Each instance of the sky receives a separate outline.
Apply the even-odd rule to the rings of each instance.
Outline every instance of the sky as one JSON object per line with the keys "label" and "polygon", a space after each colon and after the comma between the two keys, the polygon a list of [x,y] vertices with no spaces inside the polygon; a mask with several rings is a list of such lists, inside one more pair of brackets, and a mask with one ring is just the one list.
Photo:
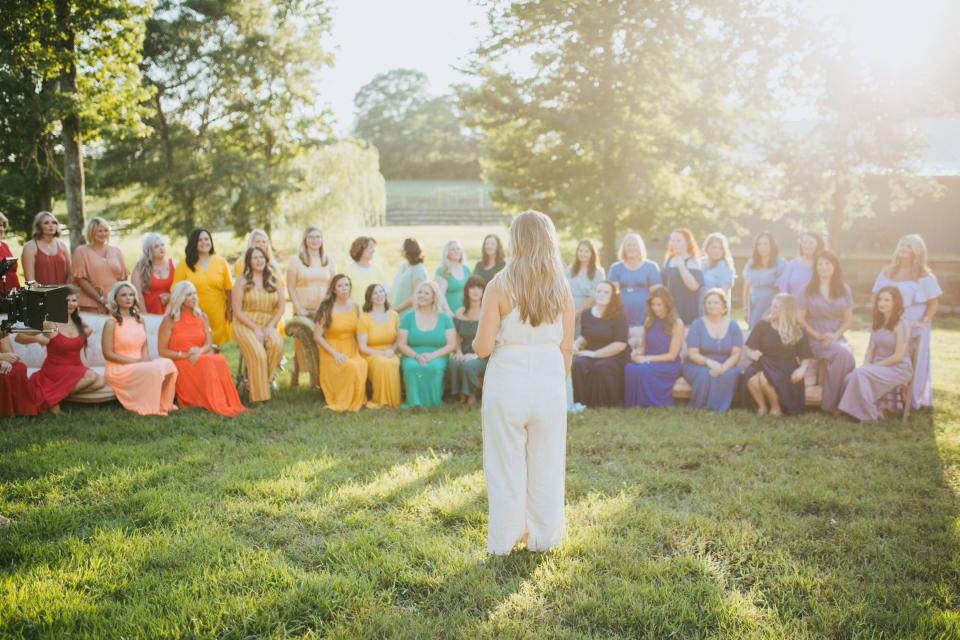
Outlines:
{"label": "sky", "polygon": [[321,98],[334,112],[336,132],[347,133],[353,126],[353,98],[357,91],[377,74],[398,68],[410,68],[426,73],[436,94],[447,93],[451,84],[463,81],[463,77],[452,68],[472,50],[483,32],[484,13],[470,0],[336,0],[333,10],[332,44],[335,58],[334,67],[321,75]]}

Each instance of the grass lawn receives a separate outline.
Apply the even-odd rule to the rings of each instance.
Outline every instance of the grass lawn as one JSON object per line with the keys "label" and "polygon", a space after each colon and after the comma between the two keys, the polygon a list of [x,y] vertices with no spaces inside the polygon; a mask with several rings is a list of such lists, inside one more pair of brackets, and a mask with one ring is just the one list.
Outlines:
{"label": "grass lawn", "polygon": [[[567,539],[552,553],[488,557],[485,552],[486,497],[483,483],[479,411],[451,407],[429,412],[367,411],[342,417],[325,411],[309,391],[284,388],[276,402],[232,421],[187,410],[166,419],[135,417],[114,405],[75,408],[67,417],[5,420],[0,428],[0,510],[14,522],[0,533],[0,636],[12,637],[635,638],[955,638],[960,636],[960,322],[946,319],[935,330],[936,409],[902,425],[898,419],[866,427],[813,414],[795,420],[761,420],[741,411],[716,415],[679,409],[656,411],[592,410],[572,418],[568,427]],[[854,333],[858,354],[863,354],[864,331]]]}

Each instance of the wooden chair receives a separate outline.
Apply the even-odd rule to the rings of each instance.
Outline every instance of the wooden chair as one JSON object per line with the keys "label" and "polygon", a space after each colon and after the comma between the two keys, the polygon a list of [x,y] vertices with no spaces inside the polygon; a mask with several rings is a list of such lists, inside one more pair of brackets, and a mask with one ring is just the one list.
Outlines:
{"label": "wooden chair", "polygon": [[900,386],[899,391],[901,401],[903,404],[902,422],[907,424],[912,410],[913,394],[913,385],[916,372],[918,355],[921,338],[920,334],[912,334],[908,342],[908,354],[911,364],[911,373],[908,381]]}
{"label": "wooden chair", "polygon": [[311,388],[319,388],[319,353],[314,340],[314,334],[315,324],[311,319],[300,316],[295,316],[286,320],[285,327],[286,334],[301,342],[305,354],[307,369],[309,376]]}

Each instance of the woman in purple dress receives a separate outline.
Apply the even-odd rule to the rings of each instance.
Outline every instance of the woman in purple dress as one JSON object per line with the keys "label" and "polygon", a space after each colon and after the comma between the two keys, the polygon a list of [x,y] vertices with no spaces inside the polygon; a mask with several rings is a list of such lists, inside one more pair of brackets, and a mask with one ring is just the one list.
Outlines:
{"label": "woman in purple dress", "polygon": [[704,279],[700,264],[700,251],[692,232],[684,227],[671,232],[661,275],[664,285],[670,292],[676,305],[677,316],[689,327],[701,314],[701,297],[703,289]]}
{"label": "woman in purple dress", "polygon": [[780,256],[775,238],[769,231],[760,233],[755,239],[751,258],[747,262],[742,273],[743,283],[742,297],[745,317],[750,330],[757,325],[767,313],[774,296],[778,293],[777,282],[786,269],[787,261]]}
{"label": "woman in purple dress", "polygon": [[[902,237],[898,242],[891,264],[878,275],[873,288],[875,295],[886,286],[894,286],[901,292],[904,305],[903,320],[910,329],[912,334],[920,337],[917,352],[913,386],[913,408],[932,407],[931,346],[931,322],[937,311],[942,290],[936,277],[927,265],[927,248],[921,236],[912,234]],[[895,399],[892,408],[898,408]]]}
{"label": "woman in purple dress", "polygon": [[704,296],[704,315],[693,323],[687,335],[687,361],[683,368],[683,376],[691,385],[691,395],[688,407],[723,412],[730,408],[738,384],[740,372],[737,366],[742,351],[743,339],[741,331],[736,321],[730,318],[727,294],[722,288],[711,288]]}
{"label": "woman in purple dress", "polygon": [[660,271],[655,262],[648,260],[644,242],[638,234],[629,233],[624,238],[619,250],[619,261],[612,265],[607,278],[619,287],[619,293],[622,299],[629,327],[638,327],[644,324],[647,309],[646,302],[650,288],[662,282]]}
{"label": "woman in purple dress", "polygon": [[853,297],[849,286],[844,282],[838,258],[829,251],[822,251],[815,258],[816,274],[798,298],[800,317],[806,331],[810,348],[814,358],[823,361],[826,366],[821,385],[823,390],[821,406],[823,411],[836,415],[845,379],[856,368],[855,360],[851,347],[843,335],[850,326],[853,318]]}
{"label": "woman in purple dress", "polygon": [[779,291],[798,297],[806,287],[812,278],[814,269],[814,256],[820,252],[826,249],[826,242],[822,235],[814,232],[805,232],[799,238],[799,256],[789,261],[776,283]]}
{"label": "woman in purple dress", "polygon": [[648,312],[644,327],[643,343],[630,354],[630,361],[625,368],[625,396],[624,407],[673,406],[674,402],[672,393],[674,385],[682,373],[680,354],[684,336],[684,323],[678,317],[674,300],[668,289],[662,286],[653,287],[647,300]]}
{"label": "woman in purple dress", "polygon": [[883,395],[909,382],[912,371],[912,365],[907,353],[910,331],[906,323],[902,318],[904,310],[902,295],[895,286],[882,287],[876,296],[873,311],[873,329],[863,366],[856,369],[847,377],[845,390],[839,404],[840,410],[862,422],[880,420],[883,416]]}
{"label": "woman in purple dress", "polygon": [[628,327],[623,305],[613,283],[602,280],[594,289],[594,306],[580,313],[581,335],[574,341],[573,352],[572,373],[574,401],[589,407],[612,406],[621,406],[623,402],[623,378],[627,352]]}
{"label": "woman in purple dress", "polygon": [[805,410],[805,391],[804,378],[812,356],[799,318],[795,298],[789,294],[781,293],[774,297],[766,318],[757,324],[748,337],[745,350],[749,359],[753,361],[742,374],[749,396],[756,405],[758,416],[798,415]]}

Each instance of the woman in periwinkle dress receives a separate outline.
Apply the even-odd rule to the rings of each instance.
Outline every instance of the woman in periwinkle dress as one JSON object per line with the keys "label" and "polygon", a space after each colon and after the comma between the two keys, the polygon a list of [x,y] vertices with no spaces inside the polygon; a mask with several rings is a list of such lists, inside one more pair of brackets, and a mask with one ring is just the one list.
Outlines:
{"label": "woman in periwinkle dress", "polygon": [[561,543],[564,527],[564,503],[566,420],[564,385],[565,372],[570,370],[574,320],[572,296],[564,274],[553,223],[545,214],[529,211],[515,217],[510,229],[510,261],[486,288],[481,307],[481,317],[473,348],[479,357],[489,357],[482,399],[482,420],[484,472],[489,502],[488,553],[509,554],[517,543],[525,541],[529,551],[546,551]]}
{"label": "woman in periwinkle dress", "polygon": [[661,274],[657,264],[647,258],[647,251],[641,235],[630,233],[624,237],[618,252],[619,261],[611,266],[608,276],[609,281],[617,285],[624,307],[629,328],[644,325],[647,311],[646,301],[651,287],[662,283]]}
{"label": "woman in periwinkle dress", "polygon": [[813,357],[826,363],[825,373],[820,381],[823,390],[821,407],[824,412],[836,414],[846,377],[856,367],[853,351],[843,335],[851,325],[853,317],[853,299],[851,289],[844,281],[838,257],[827,251],[823,251],[815,257],[816,275],[798,298],[800,317],[808,337],[809,344]]}
{"label": "woman in periwinkle dress", "polygon": [[673,406],[673,387],[682,372],[680,354],[684,337],[684,322],[679,319],[672,295],[664,286],[656,286],[651,291],[647,302],[648,310],[642,345],[631,353],[629,362],[625,367],[624,377],[625,394],[624,407]]}
{"label": "woman in periwinkle dress", "polygon": [[757,236],[754,242],[752,256],[747,262],[742,273],[743,283],[742,297],[745,317],[748,324],[748,329],[753,329],[764,317],[769,309],[775,295],[779,292],[776,283],[786,269],[787,263],[785,259],[779,256],[778,247],[774,236],[769,232],[764,231]]}
{"label": "woman in periwinkle dress", "polygon": [[664,286],[669,290],[676,305],[677,316],[688,326],[700,316],[700,300],[704,282],[700,264],[700,251],[692,232],[684,227],[671,232],[665,259],[661,274]]}
{"label": "woman in periwinkle dress", "polygon": [[701,269],[703,276],[703,284],[702,291],[705,297],[706,292],[715,288],[723,290],[729,300],[731,295],[736,275],[734,262],[728,240],[724,234],[718,232],[709,234],[703,244],[703,255],[701,259]]}
{"label": "woman in periwinkle dress", "polygon": [[911,335],[919,335],[920,339],[917,349],[913,388],[913,408],[932,407],[931,348],[931,324],[939,305],[939,298],[943,293],[936,277],[927,265],[927,248],[921,236],[913,234],[902,237],[898,242],[891,264],[877,276],[873,289],[875,295],[885,286],[894,286],[900,291],[904,304],[903,320],[911,330]]}
{"label": "woman in periwinkle dress", "polygon": [[683,376],[690,383],[692,390],[688,407],[698,409],[707,409],[718,412],[726,412],[730,407],[737,388],[740,372],[737,366],[742,351],[743,339],[742,333],[736,322],[730,318],[727,294],[721,288],[712,288],[704,296],[705,315],[694,322],[687,335],[687,361],[683,367]]}
{"label": "woman in periwinkle dress", "polygon": [[895,286],[882,287],[876,296],[873,311],[873,329],[863,366],[857,368],[847,377],[845,390],[839,404],[839,410],[863,422],[880,420],[883,416],[883,395],[898,388],[909,381],[912,371],[908,350],[910,331],[906,323],[902,318],[904,309],[902,296]]}
{"label": "woman in periwinkle dress", "polygon": [[801,235],[798,243],[799,255],[787,263],[786,268],[777,281],[777,287],[781,292],[788,293],[798,298],[810,281],[814,274],[814,259],[815,255],[826,249],[826,242],[823,236],[818,233],[808,231]]}
{"label": "woman in periwinkle dress", "polygon": [[599,263],[599,256],[595,245],[591,239],[582,239],[578,243],[574,259],[566,269],[565,274],[571,288],[577,318],[575,329],[575,337],[580,337],[580,322],[579,317],[582,312],[592,307],[594,303],[593,294],[596,285],[605,279],[605,271]]}

